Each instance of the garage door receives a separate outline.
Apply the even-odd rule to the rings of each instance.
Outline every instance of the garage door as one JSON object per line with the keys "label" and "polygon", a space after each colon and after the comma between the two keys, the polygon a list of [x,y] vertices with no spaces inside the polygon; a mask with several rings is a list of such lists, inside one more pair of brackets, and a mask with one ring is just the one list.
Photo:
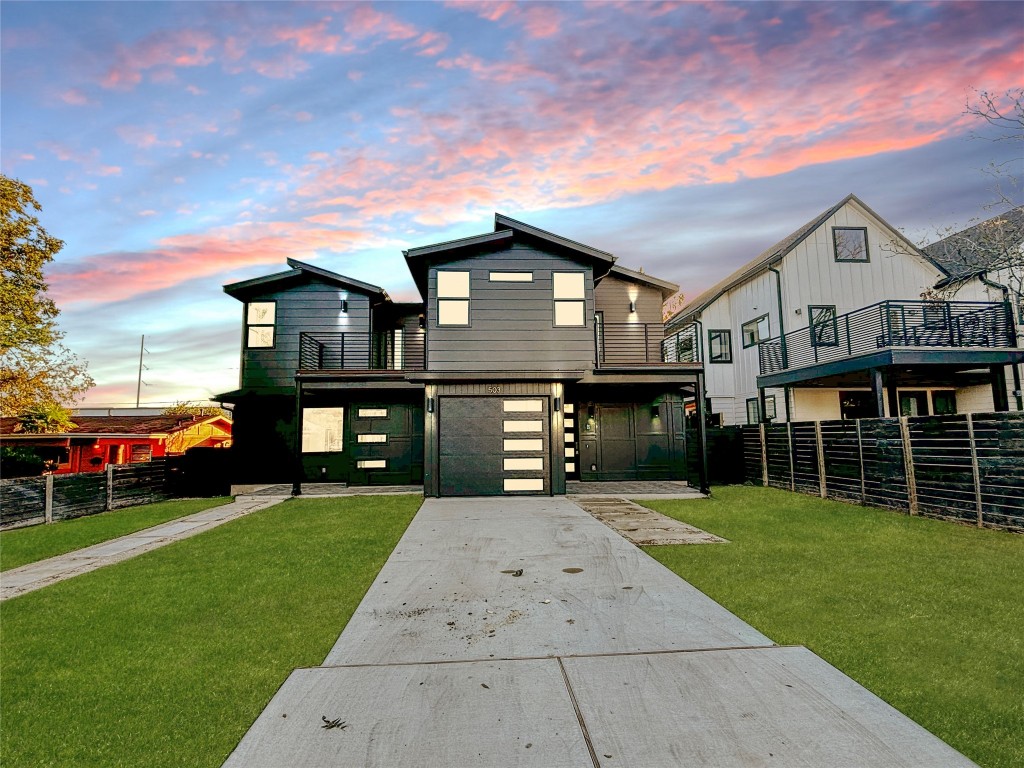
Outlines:
{"label": "garage door", "polygon": [[549,424],[548,399],[544,397],[499,398],[493,397],[447,397],[439,397],[439,453],[440,495],[445,496],[460,496],[518,494],[550,494],[550,483],[548,428]]}

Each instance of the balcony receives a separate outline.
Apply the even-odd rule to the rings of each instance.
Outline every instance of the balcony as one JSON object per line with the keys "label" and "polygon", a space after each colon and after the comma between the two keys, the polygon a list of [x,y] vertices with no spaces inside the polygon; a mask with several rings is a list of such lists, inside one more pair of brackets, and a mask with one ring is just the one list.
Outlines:
{"label": "balcony", "polygon": [[598,323],[595,328],[596,362],[598,368],[624,366],[649,365],[659,365],[667,363],[690,363],[699,362],[696,352],[697,337],[692,334],[681,339],[678,334],[665,338],[663,324],[625,323]]}
{"label": "balcony", "polygon": [[401,330],[370,332],[345,332],[299,333],[299,369],[307,371],[342,370],[423,370],[425,359],[425,334],[421,332],[408,333]]}
{"label": "balcony", "polygon": [[762,376],[824,363],[833,362],[890,349],[936,350],[1014,348],[1016,344],[1011,307],[1007,304],[994,302],[884,301],[837,317],[811,318],[811,326],[759,343],[759,367]]}

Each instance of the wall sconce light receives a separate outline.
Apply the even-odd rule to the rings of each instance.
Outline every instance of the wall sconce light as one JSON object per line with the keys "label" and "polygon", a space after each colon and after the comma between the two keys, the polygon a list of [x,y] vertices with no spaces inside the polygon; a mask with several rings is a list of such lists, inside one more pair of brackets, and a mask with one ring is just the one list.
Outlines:
{"label": "wall sconce light", "polygon": [[555,397],[554,402],[554,408],[556,412],[560,411],[562,406],[562,401],[560,397]]}
{"label": "wall sconce light", "polygon": [[347,314],[348,312],[348,303],[347,299],[342,299],[340,309],[341,312]]}
{"label": "wall sconce light", "polygon": [[426,320],[424,314],[420,314],[418,317],[418,325],[420,329],[425,329],[426,325]]}
{"label": "wall sconce light", "polygon": [[635,300],[631,300],[629,304],[629,310],[630,314],[632,314],[636,313],[636,304]]}
{"label": "wall sconce light", "polygon": [[652,421],[660,418],[660,409],[658,404],[652,404],[650,413]]}
{"label": "wall sconce light", "polygon": [[430,396],[427,400],[427,413],[433,413],[435,408],[434,407],[434,398]]}

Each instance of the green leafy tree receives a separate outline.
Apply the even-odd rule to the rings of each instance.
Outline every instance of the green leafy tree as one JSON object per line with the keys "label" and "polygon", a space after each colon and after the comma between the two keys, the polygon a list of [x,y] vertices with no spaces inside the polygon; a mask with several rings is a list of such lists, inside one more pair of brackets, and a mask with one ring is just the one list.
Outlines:
{"label": "green leafy tree", "polygon": [[166,408],[161,414],[165,416],[177,416],[206,417],[224,415],[224,411],[218,407],[201,405],[190,401],[179,401]]}
{"label": "green leafy tree", "polygon": [[32,408],[72,403],[95,383],[87,373],[87,365],[60,343],[63,336],[56,323],[59,310],[49,296],[43,270],[64,245],[62,241],[48,234],[40,224],[36,214],[41,210],[31,188],[21,181],[0,174],[0,415],[19,415]]}
{"label": "green leafy tree", "polygon": [[45,403],[25,410],[21,414],[19,423],[20,431],[27,433],[47,434],[65,433],[79,426],[73,421],[69,410],[55,403]]}

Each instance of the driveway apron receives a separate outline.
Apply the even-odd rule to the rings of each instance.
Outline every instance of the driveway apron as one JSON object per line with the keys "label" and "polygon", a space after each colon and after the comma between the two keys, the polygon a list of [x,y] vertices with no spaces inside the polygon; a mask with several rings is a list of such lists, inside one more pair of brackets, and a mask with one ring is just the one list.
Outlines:
{"label": "driveway apron", "polygon": [[408,766],[736,766],[962,766],[971,762],[806,649],[778,646],[565,498],[427,499],[321,667],[294,671],[224,765],[233,767]]}

